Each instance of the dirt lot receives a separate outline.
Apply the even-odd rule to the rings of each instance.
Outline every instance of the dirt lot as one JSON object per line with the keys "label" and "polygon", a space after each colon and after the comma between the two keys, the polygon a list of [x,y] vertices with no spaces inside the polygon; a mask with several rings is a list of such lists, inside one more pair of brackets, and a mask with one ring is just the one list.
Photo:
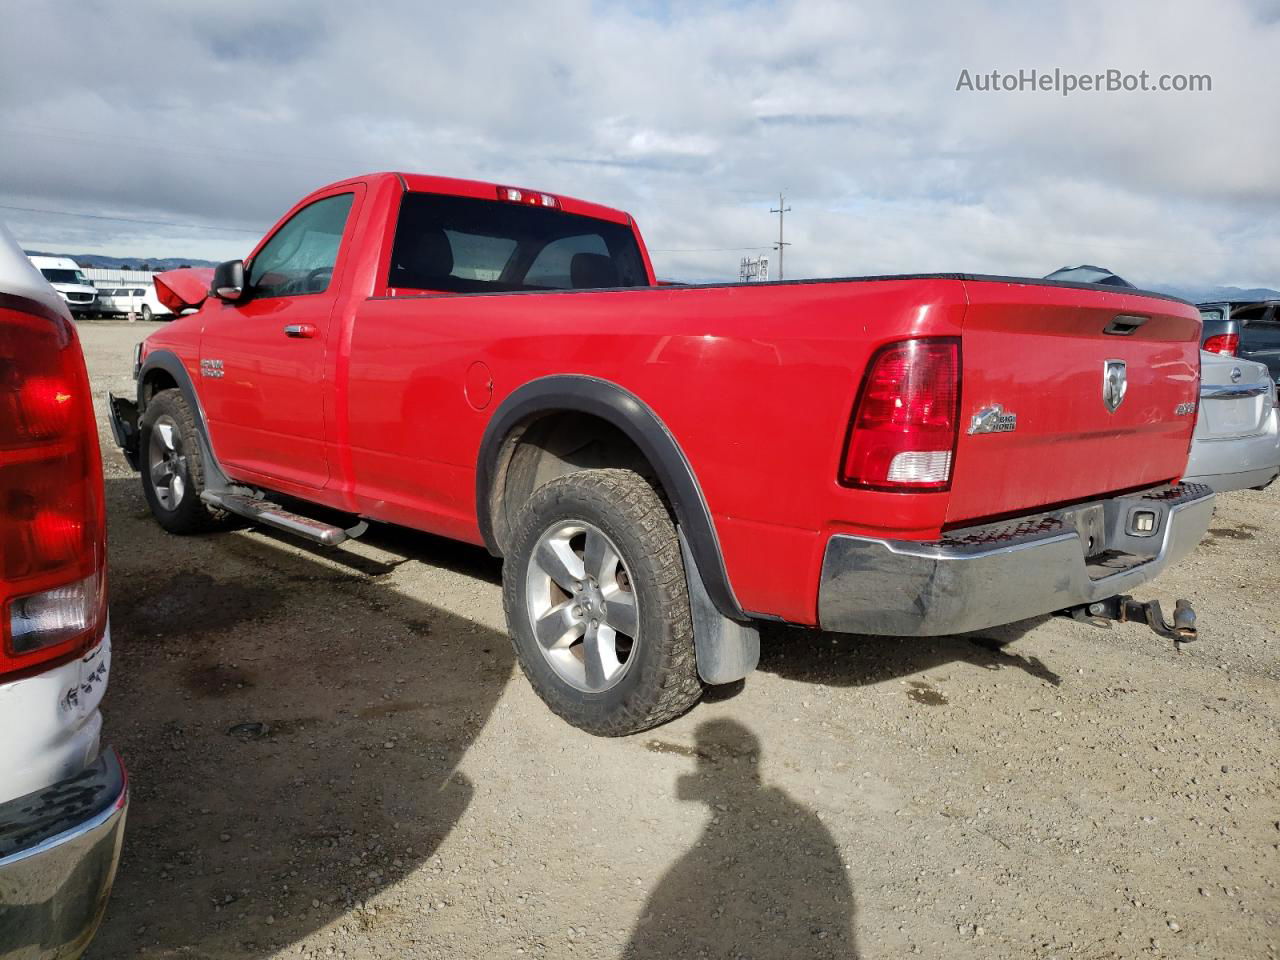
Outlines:
{"label": "dirt lot", "polygon": [[[102,419],[110,518],[114,667],[107,702],[107,734],[131,767],[133,797],[124,860],[106,921],[88,956],[231,957],[866,957],[1274,957],[1280,944],[1280,751],[1276,735],[1280,703],[1280,488],[1220,497],[1212,532],[1197,552],[1141,595],[1190,598],[1201,616],[1202,640],[1182,653],[1135,626],[1104,631],[1060,619],[1037,620],[972,636],[899,642],[778,629],[767,636],[761,671],[667,726],[627,740],[596,740],[561,723],[539,703],[515,667],[502,619],[498,564],[483,551],[404,531],[377,528],[351,548],[321,553],[252,528],[203,538],[172,538],[156,526]],[[130,352],[149,324],[82,323],[95,393],[131,391]]]}

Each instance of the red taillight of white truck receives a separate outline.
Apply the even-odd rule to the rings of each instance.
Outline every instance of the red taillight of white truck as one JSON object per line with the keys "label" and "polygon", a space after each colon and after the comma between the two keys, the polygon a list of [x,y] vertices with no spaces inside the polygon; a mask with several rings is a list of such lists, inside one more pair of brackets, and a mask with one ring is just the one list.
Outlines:
{"label": "red taillight of white truck", "polygon": [[883,490],[946,490],[950,483],[959,424],[960,343],[952,338],[924,338],[901,341],[883,347],[872,357],[852,418],[839,478],[844,485]]}
{"label": "red taillight of white truck", "polygon": [[102,637],[106,619],[105,526],[101,462],[88,378],[74,327],[66,320],[37,308],[31,312],[0,306],[0,677],[4,678],[78,656]]}

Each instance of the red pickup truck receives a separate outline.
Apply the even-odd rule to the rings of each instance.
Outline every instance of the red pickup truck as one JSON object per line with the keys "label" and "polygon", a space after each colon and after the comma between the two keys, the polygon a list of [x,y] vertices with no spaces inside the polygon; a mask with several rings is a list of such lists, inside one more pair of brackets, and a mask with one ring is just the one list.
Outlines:
{"label": "red pickup truck", "polygon": [[[1151,612],[1119,596],[1194,548],[1213,511],[1207,488],[1177,484],[1187,462],[1198,395],[1200,318],[1192,305],[1162,295],[1073,284],[956,274],[693,286],[658,284],[636,224],[627,213],[556,194],[440,177],[377,173],[318,189],[288,212],[245,261],[225,262],[208,276],[172,273],[156,283],[170,307],[200,308],[148,337],[137,356],[137,401],[112,398],[113,422],[158,521],[174,534],[205,530],[236,514],[330,545],[359,534],[371,519],[484,545],[503,560],[505,613],[521,665],[538,693],[566,720],[599,734],[633,733],[681,713],[711,684],[743,678],[757,663],[761,619],[862,634],[924,636],[972,630],[1064,609],[1123,620]],[[350,524],[322,521],[279,504],[280,494],[350,515]],[[1175,619],[1182,638],[1191,634],[1189,607]]]}

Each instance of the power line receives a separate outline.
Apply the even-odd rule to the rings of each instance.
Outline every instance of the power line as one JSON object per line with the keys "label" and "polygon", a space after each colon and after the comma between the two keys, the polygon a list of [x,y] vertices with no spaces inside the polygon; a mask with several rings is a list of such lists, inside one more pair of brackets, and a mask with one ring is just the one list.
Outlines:
{"label": "power line", "polygon": [[132,223],[136,224],[164,226],[180,228],[209,230],[247,234],[261,235],[263,231],[259,228],[235,227],[222,227],[213,225],[123,217],[80,212],[0,204],[0,209],[29,213],[65,216],[96,220]]}
{"label": "power line", "polygon": [[778,280],[784,279],[783,264],[784,247],[791,243],[784,242],[783,235],[783,219],[785,212],[790,212],[791,208],[785,205],[785,201],[784,197],[780,192],[779,197],[779,208],[770,210],[771,213],[777,213],[779,218],[778,237],[775,247],[778,252]]}
{"label": "power line", "polygon": [[761,245],[757,246],[730,247],[712,248],[650,248],[649,253],[674,253],[707,252],[746,251],[771,249],[771,245]]}

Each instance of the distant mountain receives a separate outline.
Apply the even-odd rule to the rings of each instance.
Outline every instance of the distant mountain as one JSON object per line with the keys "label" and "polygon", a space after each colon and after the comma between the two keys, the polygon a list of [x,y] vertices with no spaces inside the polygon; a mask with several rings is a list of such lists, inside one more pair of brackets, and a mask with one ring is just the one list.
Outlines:
{"label": "distant mountain", "polygon": [[[1172,295],[1193,303],[1232,301],[1257,301],[1273,299],[1280,299],[1280,291],[1269,288],[1241,288],[1233,286],[1198,287],[1177,286],[1168,284],[1138,284],[1143,288]],[[1107,268],[1083,265],[1078,267],[1064,267],[1048,275],[1045,279],[1081,280],[1087,282],[1106,282],[1117,283],[1122,286],[1132,286]],[[1089,271],[1102,276],[1109,276],[1110,280],[1099,281],[1088,275],[1078,276],[1074,275]]]}
{"label": "distant mountain", "polygon": [[28,255],[68,257],[84,268],[98,268],[132,270],[149,270],[159,272],[186,267],[212,267],[218,265],[214,262],[200,259],[167,257],[163,258],[128,257],[121,258],[95,254],[81,254],[51,253],[43,251],[25,250]]}
{"label": "distant mountain", "polygon": [[1243,301],[1280,299],[1280,290],[1269,288],[1241,288],[1233,286],[1220,286],[1205,288],[1194,288],[1161,286],[1157,289],[1196,303],[1202,303],[1214,301]]}

